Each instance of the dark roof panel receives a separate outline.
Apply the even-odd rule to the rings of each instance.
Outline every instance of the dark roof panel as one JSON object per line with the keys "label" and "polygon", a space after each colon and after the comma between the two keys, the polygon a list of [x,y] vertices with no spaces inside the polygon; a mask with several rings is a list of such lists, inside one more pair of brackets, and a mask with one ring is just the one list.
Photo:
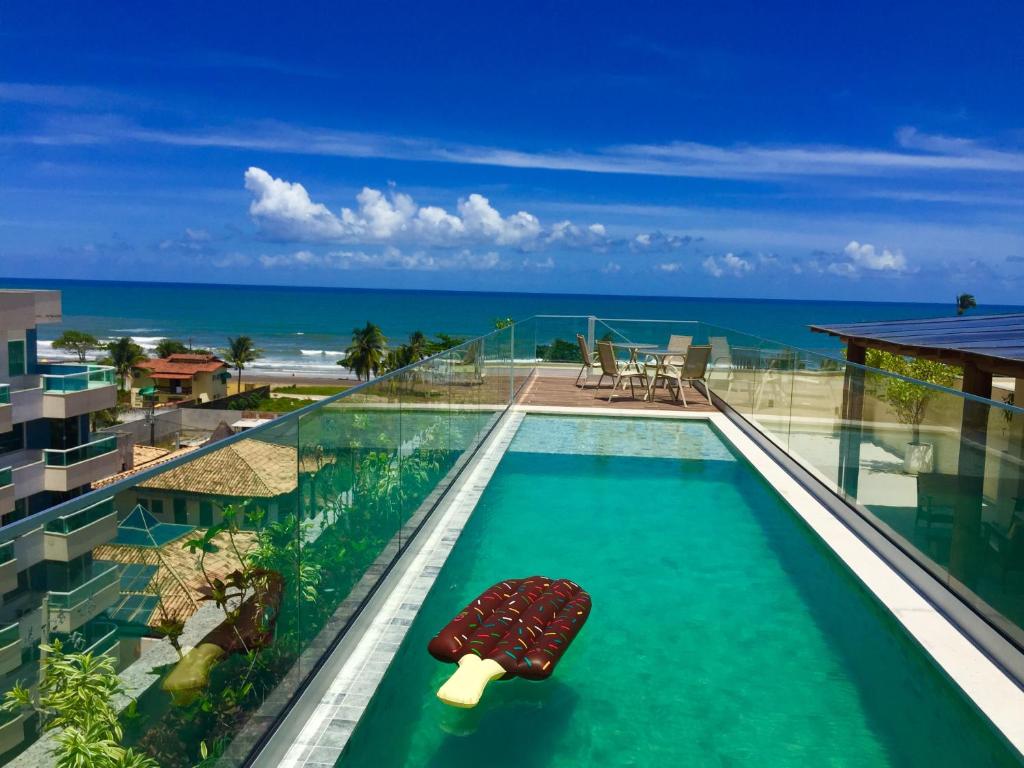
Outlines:
{"label": "dark roof panel", "polygon": [[913,349],[932,354],[953,353],[968,357],[987,358],[990,366],[997,360],[1009,361],[1015,364],[1024,362],[1024,313],[987,315],[841,324],[837,325],[812,325],[811,330],[850,340],[857,340],[872,346],[870,342]]}

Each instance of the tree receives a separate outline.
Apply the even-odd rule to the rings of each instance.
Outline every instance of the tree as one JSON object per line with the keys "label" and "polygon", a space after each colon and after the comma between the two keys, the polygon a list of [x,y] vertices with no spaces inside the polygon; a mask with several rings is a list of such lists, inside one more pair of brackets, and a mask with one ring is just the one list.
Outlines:
{"label": "tree", "polygon": [[55,640],[44,648],[42,663],[42,679],[38,687],[38,704],[31,691],[19,682],[3,695],[4,701],[0,708],[10,713],[33,712],[38,716],[43,731],[55,731],[53,755],[56,768],[159,768],[155,760],[120,745],[123,734],[117,713],[111,705],[112,698],[123,691],[112,658],[106,655],[94,656],[90,653],[64,653],[60,642]]}
{"label": "tree", "polygon": [[977,307],[977,303],[975,298],[972,294],[966,293],[957,295],[956,299],[957,315],[960,316],[964,314],[967,310]]}
{"label": "tree", "polygon": [[138,369],[138,364],[147,359],[143,349],[129,337],[123,337],[107,344],[108,357],[105,362],[113,366],[120,380],[122,390],[126,389],[127,377],[135,375]]}
{"label": "tree", "polygon": [[381,370],[385,360],[387,340],[380,328],[368,321],[365,327],[353,329],[352,341],[346,350],[345,357],[337,364],[345,366],[356,373],[357,378],[369,380],[371,375],[377,375]]}
{"label": "tree", "polygon": [[496,318],[494,321],[494,330],[501,330],[509,327],[513,325],[514,321],[512,317],[507,317],[503,318]]}
{"label": "tree", "polygon": [[156,356],[160,358],[166,358],[173,354],[189,353],[189,348],[182,342],[176,339],[164,338],[159,341],[156,346],[155,351]]}
{"label": "tree", "polygon": [[408,342],[388,351],[381,366],[383,371],[390,371],[405,367],[421,360],[429,355],[429,342],[426,336],[420,331],[414,331],[410,336]]}
{"label": "tree", "polygon": [[[879,349],[869,349],[866,358],[866,365],[913,379],[951,388],[962,374],[961,368],[921,358],[909,358]],[[888,403],[901,423],[911,425],[913,429],[912,443],[920,443],[920,426],[923,422],[929,403],[937,393],[937,389],[896,377],[885,377],[884,391],[879,396]]]}
{"label": "tree", "polygon": [[101,348],[99,340],[93,335],[83,332],[75,330],[65,330],[51,345],[56,349],[60,349],[69,351],[75,354],[79,362],[85,362],[87,353],[93,350]]}
{"label": "tree", "polygon": [[227,348],[223,350],[224,361],[236,369],[238,376],[237,391],[241,393],[242,372],[247,364],[253,362],[262,356],[262,350],[255,348],[252,338],[245,336],[239,336],[234,338],[229,337]]}
{"label": "tree", "polygon": [[428,343],[428,350],[429,354],[435,354],[459,346],[468,340],[464,337],[458,337],[443,333],[438,333],[435,340]]}

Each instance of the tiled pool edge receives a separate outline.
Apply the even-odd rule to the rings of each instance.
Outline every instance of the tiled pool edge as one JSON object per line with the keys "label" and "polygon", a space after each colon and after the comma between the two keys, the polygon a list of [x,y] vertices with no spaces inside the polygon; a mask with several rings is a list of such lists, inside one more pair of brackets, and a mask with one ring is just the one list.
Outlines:
{"label": "tiled pool edge", "polygon": [[420,536],[422,542],[406,553],[407,561],[394,571],[395,581],[379,596],[380,604],[376,610],[364,612],[370,616],[353,645],[335,652],[348,654],[339,670],[296,737],[285,726],[273,739],[292,738],[293,742],[279,761],[267,749],[255,760],[254,765],[278,765],[284,768],[326,768],[335,764],[453,547],[525,415],[521,410],[510,409],[466,472],[449,492],[451,497]]}
{"label": "tiled pool edge", "polygon": [[1017,751],[1024,755],[1024,692],[945,616],[839,519],[748,437],[723,413],[704,415],[789,505],[888,610]]}

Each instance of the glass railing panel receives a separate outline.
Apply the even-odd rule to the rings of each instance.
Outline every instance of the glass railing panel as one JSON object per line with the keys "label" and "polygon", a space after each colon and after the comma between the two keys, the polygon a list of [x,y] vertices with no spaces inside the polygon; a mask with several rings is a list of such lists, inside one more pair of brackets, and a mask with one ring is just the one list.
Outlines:
{"label": "glass railing panel", "polygon": [[1,565],[15,559],[14,542],[11,540],[0,545],[0,565]]}
{"label": "glass railing panel", "polygon": [[13,467],[6,467],[0,468],[0,487],[11,485],[13,481]]}
{"label": "glass railing panel", "polygon": [[10,386],[7,384],[0,384],[0,405],[5,405],[10,404]]}
{"label": "glass railing panel", "polygon": [[50,533],[69,534],[94,522],[115,513],[113,497],[68,515],[61,516],[47,522],[44,529]]}
{"label": "glass railing panel", "polygon": [[535,354],[538,364],[568,367],[571,364],[580,365],[581,355],[577,340],[577,333],[587,339],[594,332],[595,320],[584,316],[537,316],[534,324]]}
{"label": "glass railing panel", "polygon": [[529,318],[524,321],[516,323],[512,330],[512,339],[514,362],[514,368],[515,390],[517,395],[521,392],[524,385],[528,380],[535,367],[536,361],[536,338],[537,322],[535,318]]}
{"label": "glass railing panel", "polygon": [[20,639],[19,630],[19,623],[12,623],[0,629],[0,648],[8,646]]}
{"label": "glass railing panel", "polygon": [[115,383],[115,369],[109,366],[81,365],[55,365],[40,366],[43,390],[47,393],[61,394],[82,391],[93,388],[111,385]]}
{"label": "glass railing panel", "polygon": [[86,580],[78,586],[68,590],[52,590],[48,592],[48,604],[51,609],[71,610],[90,599],[117,582],[120,577],[120,565],[104,562],[94,562],[84,577]]}
{"label": "glass railing panel", "polygon": [[43,451],[46,466],[53,467],[68,467],[81,462],[104,455],[117,449],[117,435],[109,435],[71,449],[47,449]]}

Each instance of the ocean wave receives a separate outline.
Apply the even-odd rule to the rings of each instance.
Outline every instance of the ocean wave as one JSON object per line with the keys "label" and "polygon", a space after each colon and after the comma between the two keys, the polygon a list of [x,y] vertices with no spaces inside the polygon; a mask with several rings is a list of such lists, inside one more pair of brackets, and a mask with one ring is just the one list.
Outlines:
{"label": "ocean wave", "polygon": [[342,357],[346,354],[344,351],[330,350],[314,350],[300,349],[300,353],[303,355],[335,356]]}

